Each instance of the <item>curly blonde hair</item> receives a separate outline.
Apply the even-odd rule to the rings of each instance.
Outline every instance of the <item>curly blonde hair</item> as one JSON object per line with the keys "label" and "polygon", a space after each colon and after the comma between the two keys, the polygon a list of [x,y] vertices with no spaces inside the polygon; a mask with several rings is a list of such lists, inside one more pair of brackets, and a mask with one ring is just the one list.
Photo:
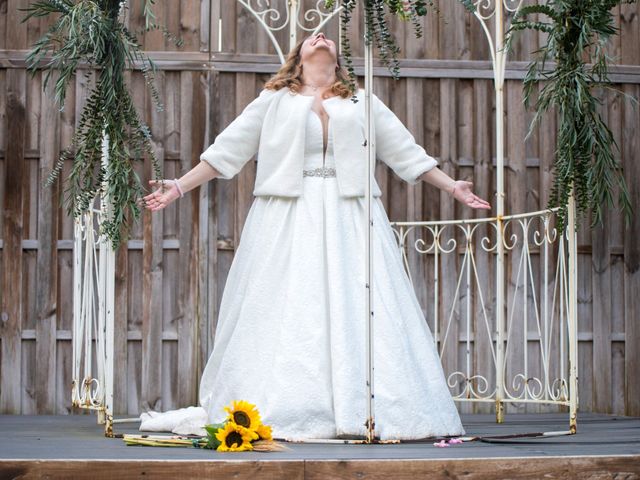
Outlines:
{"label": "curly blonde hair", "polygon": [[[302,74],[302,67],[300,64],[300,52],[306,37],[298,42],[296,46],[289,52],[285,62],[275,75],[270,78],[265,84],[265,88],[271,90],[279,90],[287,86],[293,93],[298,93],[302,86],[301,76]],[[336,82],[331,85],[330,89],[323,94],[324,98],[328,97],[330,93],[343,98],[347,98],[355,94],[355,90],[350,82],[349,75],[346,69],[341,64],[339,56],[337,59]]]}

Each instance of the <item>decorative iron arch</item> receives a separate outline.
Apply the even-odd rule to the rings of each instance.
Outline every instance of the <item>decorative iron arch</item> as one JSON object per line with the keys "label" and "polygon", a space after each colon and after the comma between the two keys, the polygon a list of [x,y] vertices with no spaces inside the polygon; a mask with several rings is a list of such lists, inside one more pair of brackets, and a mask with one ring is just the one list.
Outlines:
{"label": "decorative iron arch", "polygon": [[[419,253],[433,253],[435,261],[434,342],[439,343],[438,320],[439,256],[457,252],[457,242],[443,242],[443,236],[449,228],[459,230],[465,239],[463,263],[456,289],[457,294],[463,282],[462,272],[466,273],[467,325],[466,371],[453,372],[448,378],[449,387],[457,377],[464,381],[464,390],[453,400],[475,402],[495,402],[497,423],[504,421],[504,402],[535,402],[569,406],[569,431],[545,432],[546,435],[575,433],[578,401],[577,378],[577,243],[573,197],[569,196],[568,227],[561,236],[550,225],[550,220],[557,209],[505,216],[503,176],[504,162],[504,117],[496,114],[496,154],[497,216],[483,219],[422,222],[391,222],[398,240],[409,279],[411,275],[407,259],[407,241],[409,233],[421,231],[431,239],[418,238],[412,247]],[[95,222],[108,215],[107,204],[104,198],[99,208],[88,212],[76,222],[74,234],[74,284],[73,375],[72,401],[74,406],[97,410],[107,435],[113,434],[114,323],[115,253],[107,239],[94,235]],[[515,375],[510,389],[504,378],[513,314],[507,325],[503,308],[496,308],[496,330],[492,333],[482,296],[480,278],[475,280],[480,296],[485,324],[490,338],[496,377],[495,388],[489,392],[489,380],[470,369],[470,305],[471,289],[477,272],[472,241],[480,224],[490,225],[495,234],[495,241],[484,235],[480,240],[481,248],[496,255],[496,305],[505,305],[505,250],[513,250],[519,240],[523,242],[518,274],[524,278],[524,303],[528,301],[528,281],[534,289],[529,245],[533,245],[544,253],[544,290],[539,311],[534,291],[536,317],[544,374],[541,379],[530,375],[526,368],[527,330],[524,337],[525,371]],[[300,0],[288,0],[284,17],[271,4],[271,0],[237,0],[264,28],[282,63],[285,57],[274,33],[289,28],[289,49],[296,44],[298,30],[316,33],[335,17],[342,7],[326,11],[322,6],[325,0],[317,0],[315,7],[304,12],[303,19],[312,23],[311,28],[300,22]],[[374,438],[372,331],[373,306],[372,301],[371,208],[375,150],[373,126],[370,116],[373,72],[372,46],[367,44],[365,36],[365,109],[367,121],[368,180],[365,191],[367,207],[366,274],[367,303],[364,312],[367,324],[368,356],[368,376],[366,380],[368,392],[368,443]],[[504,77],[507,53],[503,48],[505,12],[517,12],[523,0],[474,0],[475,16],[481,24],[490,47],[494,76],[496,111],[502,113]],[[553,327],[559,329],[560,373],[556,379],[550,371]],[[92,335],[96,335],[97,372],[94,377],[91,361]],[[557,264],[547,268],[555,242],[558,247]],[[552,299],[548,298],[549,273],[555,275]],[[452,319],[451,313],[441,345],[444,349]],[[108,140],[106,136],[103,145],[103,161],[107,162]],[[492,37],[488,21],[496,24]],[[512,301],[518,297],[516,287]],[[508,234],[510,227],[517,231]],[[482,386],[474,388],[474,381]]]}

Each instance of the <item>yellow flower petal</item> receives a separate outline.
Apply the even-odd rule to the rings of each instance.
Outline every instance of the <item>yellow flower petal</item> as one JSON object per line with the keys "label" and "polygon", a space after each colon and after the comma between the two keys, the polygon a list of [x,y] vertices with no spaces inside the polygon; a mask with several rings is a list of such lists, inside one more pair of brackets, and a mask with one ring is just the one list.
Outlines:
{"label": "yellow flower petal", "polygon": [[271,426],[263,424],[260,424],[256,430],[257,433],[261,439],[270,440],[272,440],[272,430]]}
{"label": "yellow flower petal", "polygon": [[237,451],[252,450],[253,448],[251,440],[259,438],[257,434],[251,430],[245,428],[232,422],[227,422],[223,428],[220,428],[216,434],[216,438],[221,442],[217,449],[219,451]]}
{"label": "yellow flower petal", "polygon": [[223,407],[228,413],[228,420],[246,428],[254,430],[261,424],[260,414],[255,407],[255,405],[243,400],[234,400],[232,407]]}

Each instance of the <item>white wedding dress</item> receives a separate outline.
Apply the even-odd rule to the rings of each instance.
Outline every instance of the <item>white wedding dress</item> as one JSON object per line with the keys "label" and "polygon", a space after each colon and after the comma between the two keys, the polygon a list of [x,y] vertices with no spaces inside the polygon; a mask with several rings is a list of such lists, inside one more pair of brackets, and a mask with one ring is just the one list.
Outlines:
{"label": "white wedding dress", "polygon": [[[146,416],[148,430],[169,429],[186,416],[200,422],[219,423],[227,416],[222,407],[240,399],[255,404],[265,424],[271,425],[275,439],[296,440],[366,434],[365,422],[367,417],[365,294],[365,197],[339,197],[336,176],[304,176],[301,197],[256,197],[249,211],[223,293],[213,350],[200,380],[200,415],[182,410]],[[380,198],[373,198],[373,292],[374,412],[376,436],[382,439],[412,439],[466,434],[448,388],[433,338],[403,266],[400,252]],[[323,129],[319,116],[311,109],[307,122],[304,170],[334,166],[330,128],[326,151],[323,155]]]}

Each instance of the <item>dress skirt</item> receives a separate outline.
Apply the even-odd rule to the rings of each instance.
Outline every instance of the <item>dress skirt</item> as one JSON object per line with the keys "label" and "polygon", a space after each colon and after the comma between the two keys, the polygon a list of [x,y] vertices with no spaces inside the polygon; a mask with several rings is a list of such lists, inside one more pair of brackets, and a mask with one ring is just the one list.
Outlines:
{"label": "dress skirt", "polygon": [[[303,178],[304,188],[301,197],[255,197],[247,216],[221,301],[213,349],[200,382],[200,404],[207,410],[209,422],[220,422],[227,416],[222,407],[240,399],[256,404],[264,423],[272,426],[274,439],[295,440],[318,438],[335,438],[342,435],[366,435],[367,391],[365,288],[365,197],[340,197],[336,177],[308,176]],[[463,435],[465,431],[447,385],[433,337],[404,268],[399,248],[380,198],[375,197],[372,204],[373,228],[373,376],[375,432],[380,439],[416,439],[434,436]],[[315,158],[304,165],[313,169]]]}

